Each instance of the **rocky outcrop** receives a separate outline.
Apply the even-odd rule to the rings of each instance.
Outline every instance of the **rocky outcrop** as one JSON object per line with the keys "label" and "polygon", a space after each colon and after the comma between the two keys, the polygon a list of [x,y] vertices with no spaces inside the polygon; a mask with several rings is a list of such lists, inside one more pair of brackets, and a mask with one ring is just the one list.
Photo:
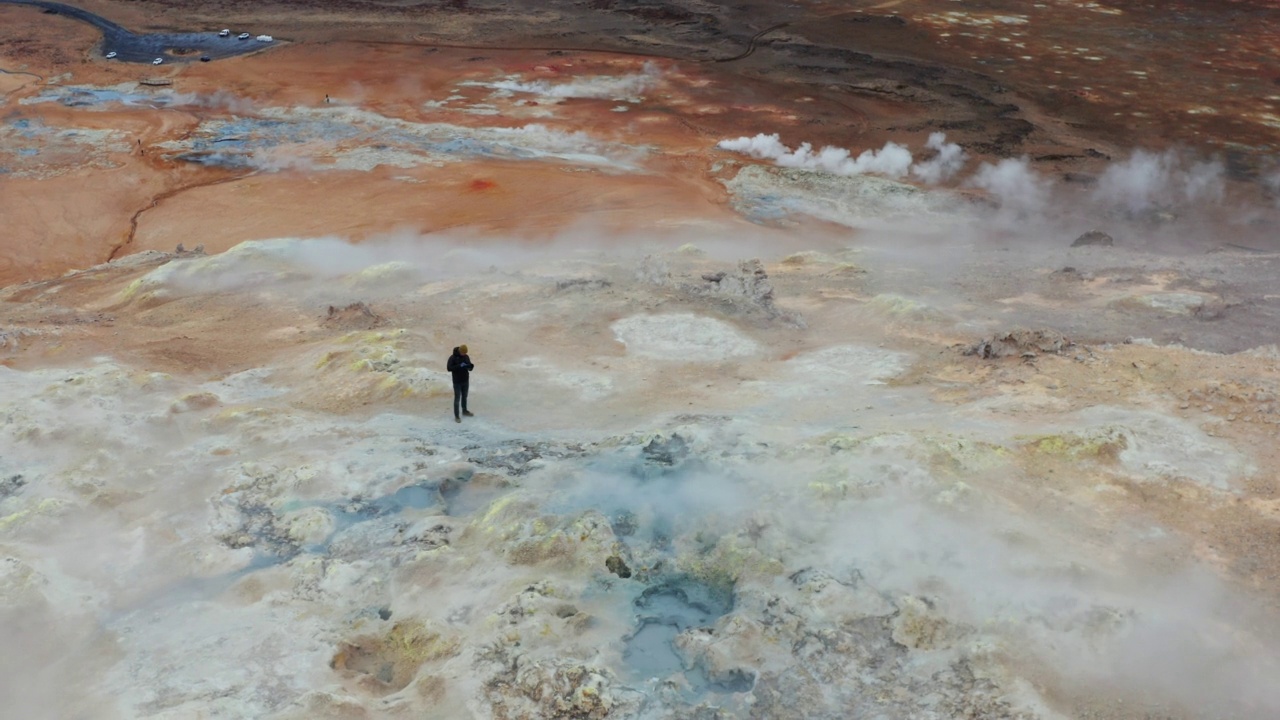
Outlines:
{"label": "rocky outcrop", "polygon": [[983,359],[997,359],[1011,357],[1033,358],[1040,354],[1058,354],[1075,345],[1058,331],[1046,329],[1015,329],[984,339],[965,349],[963,354],[979,357]]}
{"label": "rocky outcrop", "polygon": [[774,288],[762,263],[758,258],[740,261],[735,271],[717,271],[700,274],[701,283],[688,283],[684,285],[687,291],[698,296],[714,299],[741,312],[758,313],[770,320],[778,320],[797,327],[806,327],[805,323],[799,315],[781,310],[775,303]]}
{"label": "rocky outcrop", "polygon": [[348,332],[358,330],[369,330],[385,324],[385,319],[376,313],[364,301],[359,301],[340,308],[332,305],[328,306],[327,314],[322,324],[327,328]]}
{"label": "rocky outcrop", "polygon": [[[636,271],[636,279],[643,284],[672,287],[692,298],[712,302],[720,308],[733,314],[758,317],[768,321],[780,321],[798,328],[806,327],[803,318],[795,313],[786,311],[776,306],[774,289],[763,263],[758,259],[741,260],[734,269],[699,271],[696,276],[675,273],[666,257],[650,255],[643,258]],[[689,253],[680,253],[687,257]]]}

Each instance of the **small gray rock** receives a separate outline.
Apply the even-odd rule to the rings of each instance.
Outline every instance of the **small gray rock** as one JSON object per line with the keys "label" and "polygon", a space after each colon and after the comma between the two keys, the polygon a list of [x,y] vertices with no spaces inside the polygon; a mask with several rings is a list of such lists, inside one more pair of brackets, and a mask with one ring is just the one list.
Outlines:
{"label": "small gray rock", "polygon": [[1114,239],[1109,235],[1103,232],[1096,230],[1091,230],[1082,234],[1072,243],[1071,247],[1092,246],[1105,246],[1109,247],[1114,245]]}

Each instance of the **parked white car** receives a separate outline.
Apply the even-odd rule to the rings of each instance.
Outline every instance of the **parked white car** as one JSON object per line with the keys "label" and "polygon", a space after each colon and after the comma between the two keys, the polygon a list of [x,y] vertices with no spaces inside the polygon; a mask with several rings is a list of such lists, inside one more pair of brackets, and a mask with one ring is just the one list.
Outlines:
{"label": "parked white car", "polygon": [[230,34],[230,30],[228,29],[223,29],[217,34],[221,37],[228,37]]}
{"label": "parked white car", "polygon": [[274,39],[273,36],[267,35],[257,35],[256,40],[260,42],[267,43],[273,42]]}
{"label": "parked white car", "polygon": [[152,62],[153,65],[159,65],[163,63],[164,59],[160,57],[156,57]]}
{"label": "parked white car", "polygon": [[238,35],[237,38],[239,40],[245,40],[250,38],[250,34],[246,32]]}
{"label": "parked white car", "polygon": [[118,56],[118,53],[115,51],[111,51],[107,53],[106,53],[105,57],[108,59],[112,59]]}

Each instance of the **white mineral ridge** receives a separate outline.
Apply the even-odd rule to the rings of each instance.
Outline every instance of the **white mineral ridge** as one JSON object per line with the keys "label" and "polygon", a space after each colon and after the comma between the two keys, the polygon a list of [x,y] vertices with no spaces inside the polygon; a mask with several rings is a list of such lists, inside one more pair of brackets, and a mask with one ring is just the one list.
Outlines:
{"label": "white mineral ridge", "polygon": [[628,353],[640,356],[682,362],[708,362],[752,355],[757,351],[757,344],[727,323],[707,317],[689,313],[630,316],[613,323],[612,327],[619,342],[627,346]]}
{"label": "white mineral ridge", "polygon": [[724,182],[735,203],[748,213],[766,215],[800,213],[851,227],[886,226],[900,227],[904,224],[925,224],[943,215],[953,222],[964,217],[965,203],[946,191],[922,189],[910,184],[868,175],[842,176],[820,174],[805,170],[749,165],[744,167],[731,179]]}
{"label": "white mineral ridge", "polygon": [[284,283],[311,279],[328,280],[341,278],[341,287],[354,291],[377,294],[411,284],[420,278],[423,269],[418,265],[392,256],[401,249],[390,246],[366,247],[354,246],[337,238],[321,237],[317,238],[281,238],[243,242],[221,253],[187,258],[179,257],[152,270],[129,286],[124,292],[126,299],[145,294],[160,298],[169,298],[201,293],[229,292],[248,288],[269,290]]}
{"label": "white mineral ridge", "polygon": [[809,399],[822,401],[835,400],[843,407],[863,402],[877,391],[873,386],[883,386],[887,380],[900,374],[910,365],[912,358],[909,354],[860,345],[847,344],[833,346],[800,354],[783,363],[778,363],[779,373],[765,379],[743,382],[740,387],[745,390],[761,393],[765,396],[793,400]]}
{"label": "white mineral ridge", "polygon": [[1248,458],[1225,441],[1210,436],[1194,423],[1155,412],[1103,406],[1084,410],[1079,416],[1103,431],[1113,429],[1125,437],[1126,447],[1118,457],[1126,470],[1144,479],[1185,479],[1220,490],[1229,490],[1231,479],[1253,474],[1257,469]]}
{"label": "white mineral ridge", "polygon": [[1201,293],[1181,292],[1166,292],[1134,296],[1134,301],[1158,311],[1176,315],[1189,315],[1201,310],[1213,296]]}
{"label": "white mineral ridge", "polygon": [[1218,490],[1231,490],[1233,480],[1255,474],[1259,469],[1249,457],[1226,441],[1212,436],[1194,422],[1150,410],[1112,406],[1095,406],[1073,413],[1060,415],[1058,420],[1027,425],[1027,411],[1054,412],[1066,406],[1051,399],[1045,403],[1038,395],[1025,398],[992,398],[966,405],[962,413],[986,423],[972,426],[970,438],[1005,445],[1010,435],[1026,438],[1043,434],[1060,435],[1086,442],[1118,442],[1124,445],[1118,456],[1122,470],[1136,480],[1147,482],[1186,480]]}
{"label": "white mineral ridge", "polygon": [[869,385],[882,384],[884,380],[896,376],[908,367],[911,357],[906,354],[877,348],[855,345],[839,345],[799,355],[786,364],[790,372],[813,378],[821,378],[827,383],[838,380]]}
{"label": "white mineral ridge", "polygon": [[205,383],[199,386],[199,391],[213,394],[224,402],[233,403],[253,402],[283,394],[285,389],[269,384],[266,379],[273,373],[270,368],[254,368],[225,376],[218,380]]}
{"label": "white mineral ridge", "polygon": [[287,278],[299,268],[295,258],[303,251],[303,241],[294,238],[244,242],[222,253],[167,263],[151,271],[126,289],[126,294],[162,289],[167,294],[179,294],[233,290],[249,285]]}

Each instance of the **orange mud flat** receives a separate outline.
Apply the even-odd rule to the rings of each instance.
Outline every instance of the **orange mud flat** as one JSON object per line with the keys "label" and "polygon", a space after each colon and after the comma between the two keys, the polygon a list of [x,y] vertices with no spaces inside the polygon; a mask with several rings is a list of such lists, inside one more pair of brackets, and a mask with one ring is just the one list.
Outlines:
{"label": "orange mud flat", "polygon": [[[739,227],[744,221],[729,206],[719,169],[728,156],[714,148],[720,139],[776,131],[787,142],[871,149],[889,140],[920,145],[931,132],[944,131],[978,160],[1025,156],[1053,173],[1085,174],[1134,147],[1184,146],[1222,154],[1233,182],[1254,183],[1271,171],[1280,132],[1274,38],[1280,25],[1274,3],[1234,3],[1214,11],[1201,3],[1047,3],[1034,6],[997,0],[972,9],[937,1],[789,6],[744,2],[720,14],[632,13],[609,2],[558,14],[518,3],[504,8],[389,6],[373,12],[340,3],[301,13],[304,3],[138,4],[98,0],[85,7],[138,30],[208,30],[229,18],[274,32],[281,41],[250,56],[148,67],[101,58],[95,29],[27,7],[0,4],[0,208],[7,230],[0,242],[0,285],[48,277],[138,251],[204,244],[211,251],[251,239],[336,233],[358,239],[389,232],[470,231],[541,237],[581,224],[612,231],[657,231],[688,226]],[[491,143],[494,133],[544,128],[548,137],[504,155],[435,153],[446,141]],[[74,87],[124,92],[132,101],[80,103],[67,95]],[[227,146],[240,149],[233,163],[212,162]],[[582,162],[577,142],[605,161]],[[414,133],[411,157],[397,153]]]}

